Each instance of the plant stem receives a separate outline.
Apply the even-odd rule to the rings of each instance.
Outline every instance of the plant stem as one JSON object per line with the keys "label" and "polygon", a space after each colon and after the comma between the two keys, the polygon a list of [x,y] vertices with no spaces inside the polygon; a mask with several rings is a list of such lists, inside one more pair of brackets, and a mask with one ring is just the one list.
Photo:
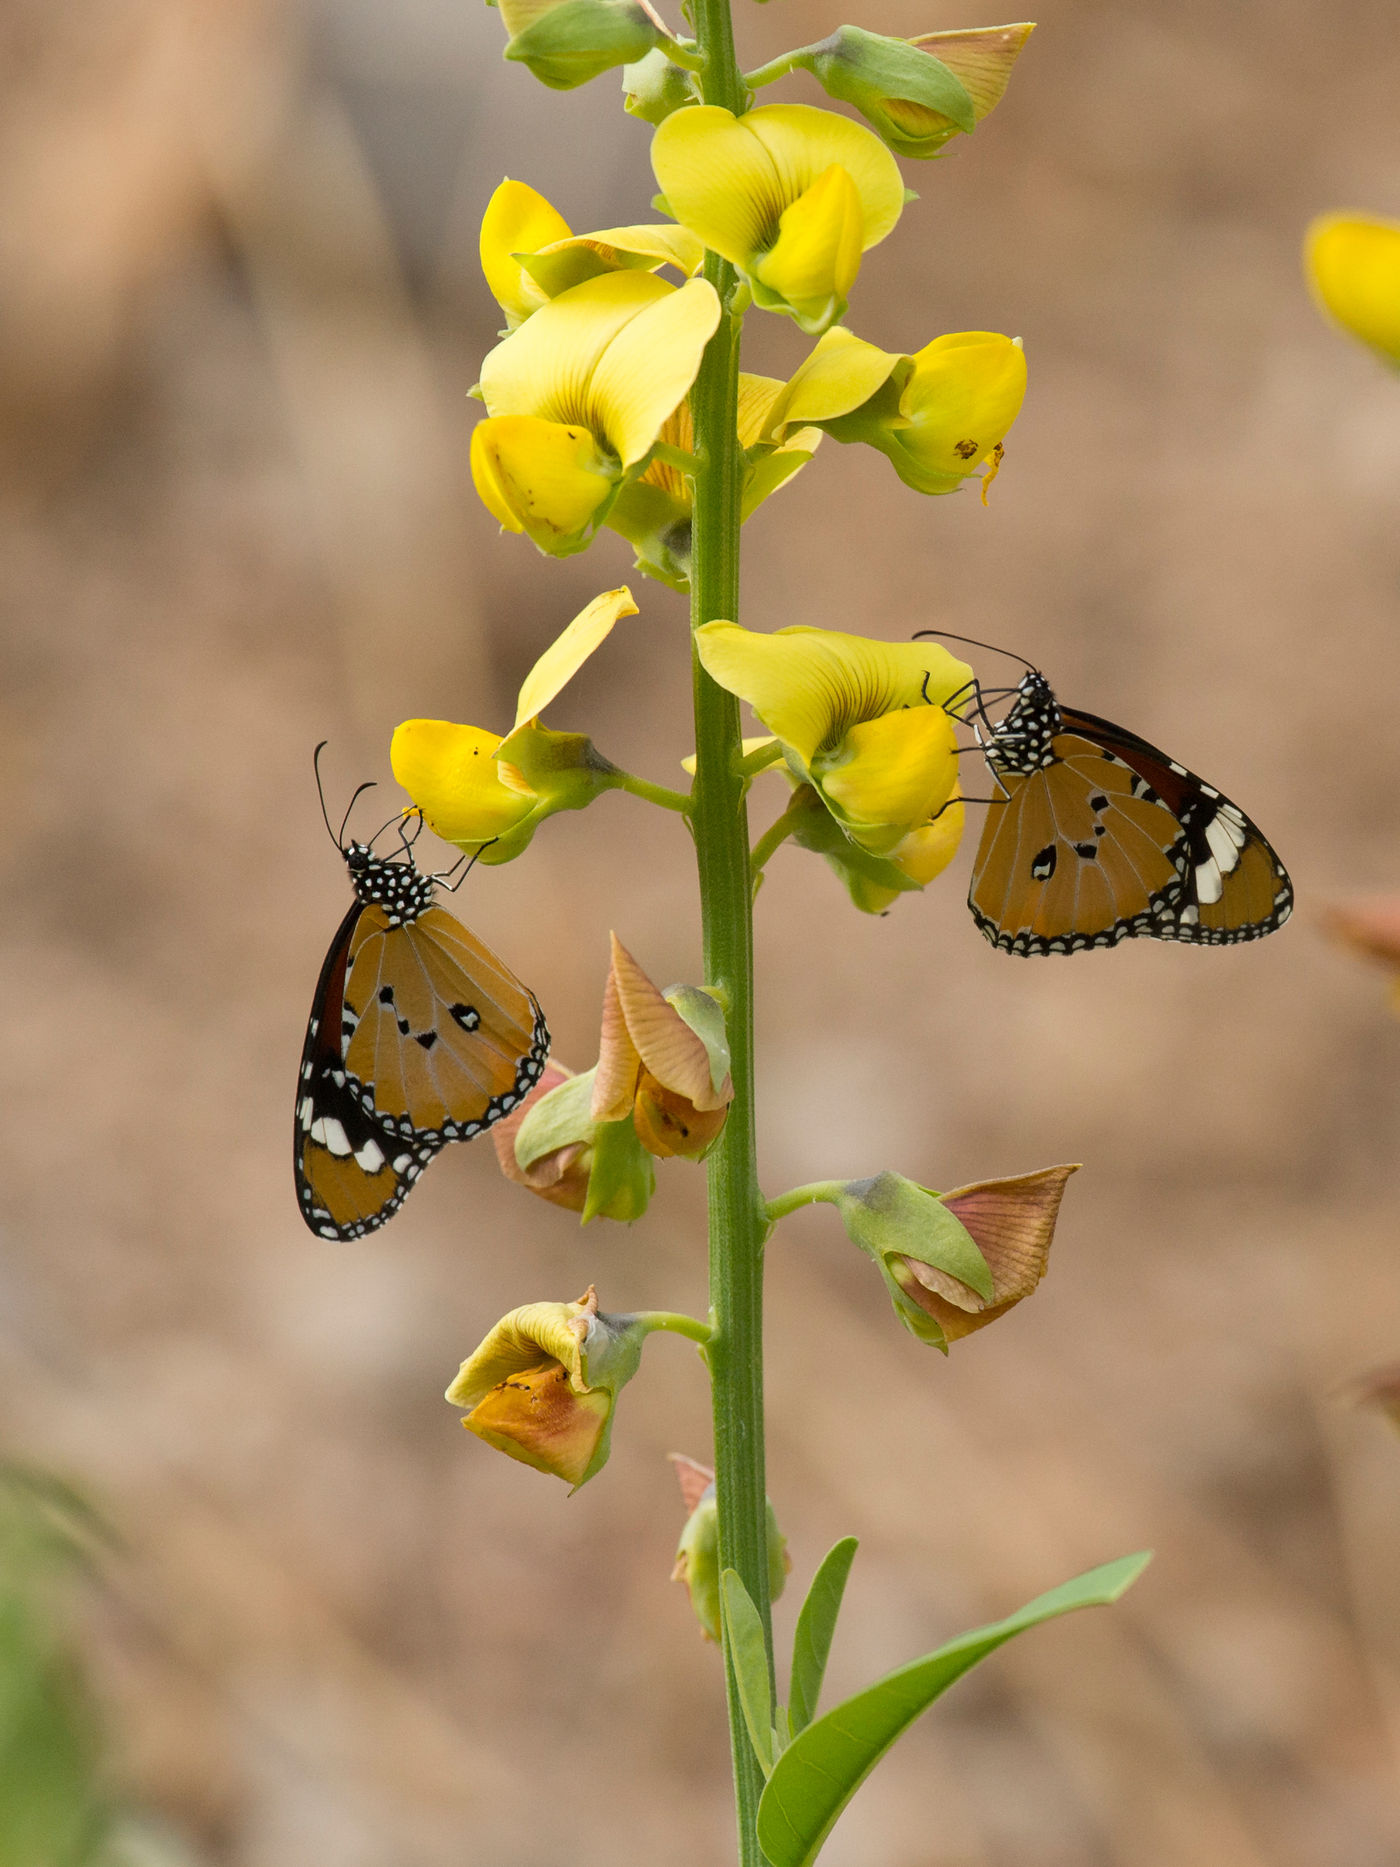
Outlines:
{"label": "plant stem", "polygon": [[744,83],[751,91],[763,87],[790,73],[794,68],[794,62],[800,54],[810,48],[803,48],[781,55],[768,63],[744,75]]}
{"label": "plant stem", "polygon": [[697,1343],[703,1349],[707,1348],[713,1333],[711,1325],[683,1313],[659,1311],[636,1312],[633,1321],[647,1325],[651,1330],[677,1333]]}
{"label": "plant stem", "polygon": [[[721,1138],[708,1158],[711,1307],[714,1330],[708,1350],[712,1381],[720,1564],[736,1570],[761,1616],[772,1672],[772,1643],[768,1575],[762,1355],[762,1257],[766,1223],[757,1177],[754,1114],[752,906],[745,782],[737,767],[741,748],[738,702],[709,678],[695,654],[693,668],[697,768],[693,812],[702,912],[705,979],[725,993],[734,1098]],[[738,618],[742,454],[737,431],[739,332],[734,268],[707,252],[704,275],[719,293],[724,315],[705,353],[692,395],[697,466],[693,500],[692,625]],[[728,0],[696,0],[697,39],[705,58],[703,102],[741,113],[746,99],[736,61]],[[741,1867],[761,1867],[755,1816],[764,1778],[746,1732],[732,1661],[726,1651],[726,1679]]]}
{"label": "plant stem", "polygon": [[622,774],[619,788],[629,793],[666,809],[688,815],[693,807],[691,795],[666,788],[628,774]]}

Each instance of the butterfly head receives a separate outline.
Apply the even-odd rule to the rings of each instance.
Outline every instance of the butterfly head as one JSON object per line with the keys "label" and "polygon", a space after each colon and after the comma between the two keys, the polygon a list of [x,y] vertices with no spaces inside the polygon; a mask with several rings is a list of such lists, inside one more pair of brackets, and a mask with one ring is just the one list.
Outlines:
{"label": "butterfly head", "polygon": [[362,904],[382,907],[390,926],[398,926],[414,922],[434,903],[434,879],[416,869],[410,854],[407,860],[393,860],[375,855],[369,844],[352,840],[341,847],[356,895]]}
{"label": "butterfly head", "polygon": [[984,748],[988,763],[1000,774],[1026,776],[1054,764],[1053,740],[1062,729],[1062,718],[1053,691],[1039,670],[1029,669],[1018,684],[1017,697],[1005,718],[993,728]]}

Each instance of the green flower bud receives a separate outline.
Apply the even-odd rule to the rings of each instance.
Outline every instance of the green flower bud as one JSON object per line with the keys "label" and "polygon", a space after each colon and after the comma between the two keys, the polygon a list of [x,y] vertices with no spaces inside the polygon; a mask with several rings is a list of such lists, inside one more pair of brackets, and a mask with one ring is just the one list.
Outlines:
{"label": "green flower bud", "polygon": [[[638,63],[650,50],[670,41],[671,36],[644,0],[563,0],[540,11],[530,6],[533,17],[520,30],[513,29],[504,57],[526,64],[535,76],[550,88],[565,90],[580,86],[610,68]],[[507,0],[501,11],[511,29],[513,8]]]}
{"label": "green flower bud", "polygon": [[[689,1513],[677,1549],[672,1579],[685,1583],[704,1637],[717,1643],[721,1640],[721,1568],[718,1551],[718,1514],[712,1470],[682,1455],[673,1453],[671,1457]],[[776,1601],[783,1592],[792,1564],[770,1500],[766,1506],[768,1573],[770,1599]]]}
{"label": "green flower bud", "polygon": [[641,60],[623,67],[622,80],[625,108],[628,113],[652,124],[659,124],[676,109],[699,101],[693,80],[689,74],[672,63],[662,46],[654,46]]}

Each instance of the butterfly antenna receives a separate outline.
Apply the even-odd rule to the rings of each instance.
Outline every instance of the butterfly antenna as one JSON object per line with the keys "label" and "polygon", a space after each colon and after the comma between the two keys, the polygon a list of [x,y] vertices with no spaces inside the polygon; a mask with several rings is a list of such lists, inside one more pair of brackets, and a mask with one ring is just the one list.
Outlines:
{"label": "butterfly antenna", "polygon": [[349,801],[342,823],[339,836],[336,838],[337,846],[343,849],[345,832],[349,822],[350,816],[359,797],[369,789],[376,788],[375,781],[365,781],[356,788]]}
{"label": "butterfly antenna", "polygon": [[912,639],[935,637],[985,649],[1017,660],[1030,672],[1035,672],[1034,664],[1019,654],[999,646],[944,630],[932,629],[917,631]]}
{"label": "butterfly antenna", "polygon": [[316,745],[313,755],[313,767],[320,806],[323,818],[328,834],[337,847],[341,847],[340,840],[336,836],[329,819],[322,780],[319,768],[319,759],[328,741],[324,740]]}

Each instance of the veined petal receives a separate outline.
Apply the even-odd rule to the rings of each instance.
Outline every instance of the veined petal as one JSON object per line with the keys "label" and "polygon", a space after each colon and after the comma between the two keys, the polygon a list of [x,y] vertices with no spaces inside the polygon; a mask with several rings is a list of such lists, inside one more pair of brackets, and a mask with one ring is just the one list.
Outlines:
{"label": "veined petal", "polygon": [[761,106],[738,118],[717,107],[705,106],[676,111],[658,127],[652,149],[653,167],[671,212],[710,247],[749,272],[755,259],[776,241],[783,213],[835,164],[848,174],[861,206],[861,251],[883,240],[897,222],[904,203],[904,185],[894,158],[871,131],[838,114],[802,105]]}
{"label": "veined petal", "polygon": [[882,387],[900,358],[856,337],[851,331],[838,326],[827,331],[791,378],[776,401],[769,417],[768,433],[774,440],[782,440],[793,427],[835,419],[862,405]]}
{"label": "veined petal", "polygon": [[825,327],[843,309],[858,272],[864,244],[864,215],[855,182],[843,167],[833,163],[810,187],[783,211],[775,244],[752,267],[753,278],[791,307],[801,324]]}
{"label": "veined petal", "polygon": [[686,229],[669,223],[612,229],[560,239],[537,250],[518,255],[525,272],[544,297],[555,297],[585,280],[605,272],[636,269],[653,270],[663,265],[674,265],[687,279],[700,270],[705,249],[697,237]]}
{"label": "veined petal", "polygon": [[503,783],[494,754],[503,741],[496,735],[476,727],[431,719],[411,719],[397,726],[391,742],[391,764],[395,778],[422,813],[429,827],[444,840],[458,845],[487,842],[508,832],[530,813],[536,800]]}
{"label": "veined petal", "polygon": [[518,1307],[495,1325],[471,1356],[463,1363],[444,1396],[453,1406],[471,1408],[498,1384],[549,1359],[561,1365],[576,1393],[588,1392],[581,1353],[589,1319],[596,1314],[597,1300],[592,1288],[575,1303],[543,1302]]}
{"label": "veined petal", "polygon": [[1400,221],[1356,213],[1333,213],[1314,220],[1308,230],[1305,247],[1306,267],[1316,300],[1332,320],[1394,364],[1400,362]]}
{"label": "veined petal", "polygon": [[615,336],[593,370],[591,401],[597,428],[606,435],[626,468],[641,459],[654,444],[663,425],[692,386],[706,345],[718,325],[721,312],[718,296],[707,280],[693,279],[678,290],[666,287],[666,295],[646,306]]}
{"label": "veined petal", "polygon": [[527,322],[491,350],[483,361],[479,388],[490,416],[529,415],[566,424],[591,426],[590,386],[595,367],[614,339],[642,311],[677,289],[649,272],[608,273],[584,282],[543,305]]}
{"label": "veined petal", "polygon": [[578,548],[596,514],[615,488],[620,474],[610,459],[601,453],[590,429],[527,416],[505,416],[479,421],[471,437],[471,470],[477,490],[487,508],[509,531],[525,531],[542,550],[558,554]]}
{"label": "veined petal", "polygon": [[561,633],[534,665],[520,689],[515,724],[516,728],[539,715],[610,633],[618,618],[639,613],[630,591],[625,586],[596,597]]}
{"label": "veined petal", "polygon": [[902,708],[927,705],[936,709],[971,685],[972,670],[934,642],[891,643],[799,625],[770,635],[751,632],[725,621],[708,623],[696,631],[697,649],[708,672],[722,686],[748,703],[765,725],[808,766],[822,749],[834,750],[854,725]]}
{"label": "veined petal", "polygon": [[489,288],[514,329],[545,302],[549,296],[521,265],[519,256],[567,239],[571,231],[566,221],[541,194],[526,184],[506,178],[494,192],[483,215],[479,244],[481,264]]}
{"label": "veined petal", "polygon": [[811,763],[812,774],[826,797],[840,808],[864,846],[873,847],[868,839],[859,835],[858,826],[899,826],[873,853],[888,854],[904,834],[928,822],[951,796],[957,781],[956,741],[951,719],[939,705],[909,706],[851,726],[833,754],[817,756]]}

